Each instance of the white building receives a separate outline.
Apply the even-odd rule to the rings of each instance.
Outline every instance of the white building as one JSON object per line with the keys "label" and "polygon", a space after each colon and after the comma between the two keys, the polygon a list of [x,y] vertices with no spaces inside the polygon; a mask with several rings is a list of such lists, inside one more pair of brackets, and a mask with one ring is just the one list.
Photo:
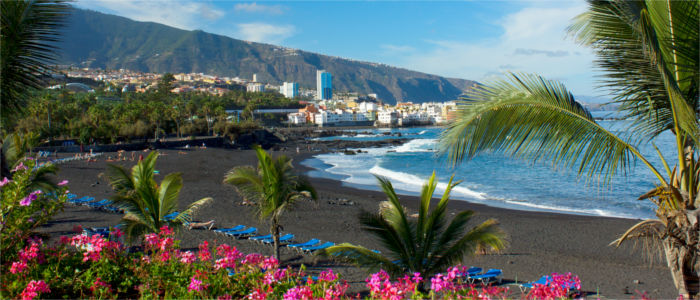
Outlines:
{"label": "white building", "polygon": [[372,102],[362,102],[360,103],[359,103],[358,107],[361,112],[374,111],[376,111],[378,108],[377,104]]}
{"label": "white building", "polygon": [[249,83],[247,86],[247,91],[250,92],[264,92],[265,90],[265,85],[260,83]]}
{"label": "white building", "polygon": [[289,123],[296,125],[305,124],[306,122],[306,117],[304,113],[303,112],[299,112],[297,113],[292,113],[288,114],[288,117]]}
{"label": "white building", "polygon": [[280,93],[284,95],[287,98],[294,98],[298,96],[298,90],[299,92],[298,83],[292,82],[284,82],[282,86],[280,88]]}
{"label": "white building", "polygon": [[385,111],[380,111],[377,116],[377,119],[378,123],[385,125],[392,125],[397,123],[398,117],[396,111],[383,110]]}

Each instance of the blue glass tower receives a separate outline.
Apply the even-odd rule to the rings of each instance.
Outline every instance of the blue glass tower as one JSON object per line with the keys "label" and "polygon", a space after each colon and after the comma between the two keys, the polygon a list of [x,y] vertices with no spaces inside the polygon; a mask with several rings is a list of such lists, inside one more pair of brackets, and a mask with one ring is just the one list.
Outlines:
{"label": "blue glass tower", "polygon": [[332,77],[331,73],[324,70],[317,70],[317,100],[328,100],[332,99]]}

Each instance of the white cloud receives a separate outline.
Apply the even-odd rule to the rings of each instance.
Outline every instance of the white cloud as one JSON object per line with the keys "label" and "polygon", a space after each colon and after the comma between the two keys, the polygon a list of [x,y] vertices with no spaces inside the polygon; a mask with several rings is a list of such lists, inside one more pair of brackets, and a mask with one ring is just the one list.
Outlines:
{"label": "white cloud", "polygon": [[237,35],[242,39],[250,41],[267,43],[272,44],[280,44],[285,39],[293,35],[296,31],[294,25],[276,25],[264,23],[246,23],[242,24],[238,24],[237,27],[238,30]]}
{"label": "white cloud", "polygon": [[262,5],[254,2],[252,3],[240,3],[235,5],[234,8],[236,11],[240,11],[250,13],[265,13],[277,15],[283,14],[285,9],[282,5]]}
{"label": "white cloud", "polygon": [[219,19],[224,16],[224,12],[199,1],[189,0],[178,0],[174,1],[156,0],[88,0],[78,2],[77,5],[84,8],[105,11],[139,21],[147,21],[159,23],[183,29],[201,29],[201,19],[212,21]]}
{"label": "white cloud", "polygon": [[564,7],[529,7],[504,17],[500,23],[504,34],[487,40],[473,43],[451,40],[426,40],[431,46],[429,50],[415,52],[405,57],[402,64],[406,67],[440,75],[484,81],[506,71],[536,73],[551,79],[562,80],[573,93],[595,95],[592,64],[593,56],[592,51],[577,44],[570,38],[566,38],[566,28],[574,17],[586,10],[586,4],[582,2],[563,2]]}
{"label": "white cloud", "polygon": [[415,48],[407,45],[402,45],[382,44],[384,45],[380,45],[380,47],[390,54],[411,52],[415,51]]}

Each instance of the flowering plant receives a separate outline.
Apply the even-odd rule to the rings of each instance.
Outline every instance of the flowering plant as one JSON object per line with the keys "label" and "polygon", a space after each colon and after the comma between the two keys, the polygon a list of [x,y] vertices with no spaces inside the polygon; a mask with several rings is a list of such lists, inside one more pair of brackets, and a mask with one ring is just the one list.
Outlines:
{"label": "flowering plant", "polygon": [[66,181],[62,181],[59,185],[54,185],[48,181],[46,175],[55,171],[55,167],[51,163],[38,166],[35,160],[29,157],[20,161],[11,171],[11,178],[4,177],[0,179],[0,262],[5,263],[14,259],[29,237],[34,229],[44,224],[57,212],[62,209],[67,197]]}

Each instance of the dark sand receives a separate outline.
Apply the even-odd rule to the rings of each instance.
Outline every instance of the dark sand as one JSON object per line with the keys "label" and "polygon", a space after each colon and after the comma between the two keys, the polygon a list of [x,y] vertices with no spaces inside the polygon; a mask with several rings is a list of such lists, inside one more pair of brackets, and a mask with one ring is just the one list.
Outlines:
{"label": "dark sand", "polygon": [[[642,258],[642,252],[627,245],[618,249],[607,245],[638,220],[519,211],[491,207],[453,200],[449,207],[452,212],[468,209],[478,212],[473,223],[490,218],[497,218],[508,235],[509,247],[500,254],[482,255],[465,258],[463,265],[504,269],[504,283],[530,281],[553,272],[571,272],[580,276],[583,290],[595,298],[598,291],[603,298],[630,298],[645,290],[652,298],[675,298],[676,294],[669,272],[662,259],[652,266]],[[249,150],[192,149],[183,154],[178,150],[163,150],[156,167],[161,173],[155,177],[159,180],[169,173],[182,171],[184,184],[180,197],[181,207],[204,197],[214,197],[213,204],[202,209],[194,218],[202,221],[215,220],[217,228],[225,228],[240,224],[257,227],[261,234],[268,234],[268,225],[254,217],[251,207],[240,205],[241,199],[231,186],[222,184],[223,175],[232,167],[258,164],[254,152]],[[357,216],[361,209],[376,211],[378,202],[385,200],[382,193],[355,189],[343,186],[341,182],[324,179],[311,179],[320,196],[318,203],[302,202],[282,217],[285,232],[294,233],[298,242],[316,238],[337,243],[348,242],[384,251],[378,243],[360,229]],[[111,197],[112,193],[104,174],[106,167],[105,158],[115,153],[107,153],[96,162],[72,162],[60,165],[59,178],[69,180],[70,192],[83,196],[92,196],[98,199]],[[90,227],[116,225],[122,215],[100,211],[80,206],[66,205],[65,211],[57,215],[43,230],[54,237],[71,234],[75,225]],[[363,291],[367,273],[360,269],[282,249],[283,261],[294,266],[304,263],[312,273],[331,267],[343,274],[343,278],[351,284],[353,292]],[[183,230],[178,234],[183,249],[195,249],[200,242],[205,240],[233,244],[245,253],[257,252],[272,255],[272,249],[247,240],[237,240],[205,230]],[[309,157],[312,153],[272,152],[274,156],[282,153],[295,157],[295,162],[300,171],[305,169],[297,164],[304,158]],[[401,196],[402,200],[413,214],[417,201],[415,197]],[[353,201],[354,205],[330,204],[338,199]],[[129,167],[135,163],[127,161],[118,163]]]}

